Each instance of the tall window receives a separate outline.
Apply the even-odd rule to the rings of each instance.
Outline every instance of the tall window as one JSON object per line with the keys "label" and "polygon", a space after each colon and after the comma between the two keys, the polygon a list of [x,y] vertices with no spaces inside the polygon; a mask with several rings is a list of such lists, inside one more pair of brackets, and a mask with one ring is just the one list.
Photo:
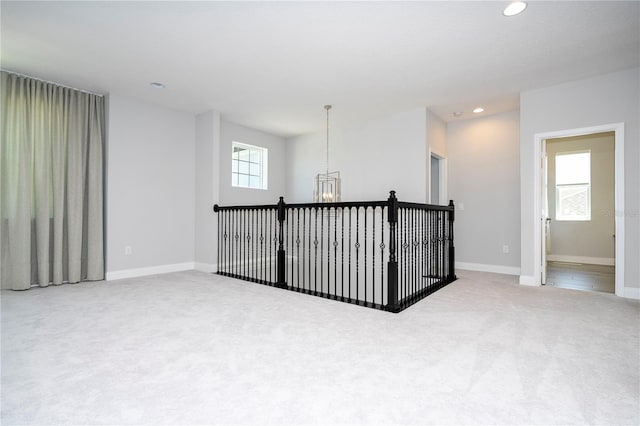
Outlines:
{"label": "tall window", "polygon": [[267,171],[268,149],[236,142],[233,142],[232,147],[232,186],[237,187],[259,189],[267,190]]}
{"label": "tall window", "polygon": [[586,221],[591,220],[590,161],[590,151],[581,151],[583,152],[562,153],[558,153],[555,158],[556,182],[556,220],[563,221]]}

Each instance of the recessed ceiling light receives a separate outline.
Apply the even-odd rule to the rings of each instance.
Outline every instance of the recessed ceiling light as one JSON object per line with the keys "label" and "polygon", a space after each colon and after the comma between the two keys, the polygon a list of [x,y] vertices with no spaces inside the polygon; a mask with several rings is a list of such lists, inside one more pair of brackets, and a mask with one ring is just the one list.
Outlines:
{"label": "recessed ceiling light", "polygon": [[463,115],[463,112],[457,111],[455,112],[453,112],[453,116],[455,117],[459,117]]}
{"label": "recessed ceiling light", "polygon": [[480,113],[484,111],[484,108],[480,107],[478,107],[474,109],[473,112],[476,113]]}
{"label": "recessed ceiling light", "polygon": [[153,88],[160,89],[164,89],[166,86],[164,84],[157,82],[151,82],[150,84]]}
{"label": "recessed ceiling light", "polygon": [[503,14],[505,16],[513,16],[519,14],[525,10],[527,6],[526,2],[520,1],[513,1],[504,9]]}

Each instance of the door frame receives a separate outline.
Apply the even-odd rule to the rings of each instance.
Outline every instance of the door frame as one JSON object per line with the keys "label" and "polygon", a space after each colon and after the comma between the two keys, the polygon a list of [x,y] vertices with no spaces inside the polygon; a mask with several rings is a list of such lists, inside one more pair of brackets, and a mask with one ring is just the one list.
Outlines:
{"label": "door frame", "polygon": [[447,183],[447,158],[433,151],[429,147],[427,163],[428,164],[427,183],[427,204],[431,204],[431,159],[432,157],[437,159],[439,163],[439,199],[437,203],[441,205],[448,204]]}
{"label": "door frame", "polygon": [[624,261],[625,257],[624,224],[624,123],[613,123],[596,126],[539,133],[534,135],[535,150],[534,163],[534,259],[534,285],[540,286],[542,275],[542,251],[543,247],[542,236],[542,189],[542,159],[544,144],[547,139],[586,135],[613,131],[615,143],[615,188],[614,215],[615,223],[615,295],[624,296]]}
{"label": "door frame", "polygon": [[541,225],[540,229],[541,247],[540,253],[541,257],[541,285],[545,285],[547,268],[545,266],[547,263],[547,255],[549,232],[549,222],[548,191],[548,157],[546,149],[546,139],[541,139],[541,186],[540,190],[541,204]]}

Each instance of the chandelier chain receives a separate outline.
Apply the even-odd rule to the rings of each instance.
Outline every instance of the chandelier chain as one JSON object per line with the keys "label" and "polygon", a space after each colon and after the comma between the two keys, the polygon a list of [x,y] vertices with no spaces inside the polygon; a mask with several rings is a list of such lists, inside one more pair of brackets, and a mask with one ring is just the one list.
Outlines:
{"label": "chandelier chain", "polygon": [[326,119],[326,174],[328,177],[329,173],[329,110],[333,107],[330,105],[325,105],[324,107],[326,111],[327,116]]}

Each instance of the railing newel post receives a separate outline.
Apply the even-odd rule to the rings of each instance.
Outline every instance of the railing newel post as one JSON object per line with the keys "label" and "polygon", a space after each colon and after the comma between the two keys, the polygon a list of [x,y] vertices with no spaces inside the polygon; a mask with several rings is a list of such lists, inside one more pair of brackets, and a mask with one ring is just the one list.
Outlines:
{"label": "railing newel post", "polygon": [[286,254],[284,246],[284,224],[286,220],[286,204],[284,201],[284,197],[281,196],[277,205],[278,219],[279,228],[278,233],[277,267],[276,286],[283,288],[288,287],[285,281],[286,265]]}
{"label": "railing newel post", "polygon": [[398,265],[396,253],[397,249],[396,245],[396,237],[398,217],[398,202],[395,191],[390,191],[390,195],[388,199],[388,211],[389,233],[389,258],[387,270],[388,278],[387,310],[393,312],[398,312],[401,310],[398,302]]}
{"label": "railing newel post", "polygon": [[454,234],[455,206],[453,200],[449,200],[449,207],[451,208],[448,213],[449,215],[449,233],[448,237],[449,241],[449,273],[447,279],[448,282],[452,282],[456,280],[455,269],[455,257]]}
{"label": "railing newel post", "polygon": [[[456,280],[454,232],[455,206],[452,199],[447,206],[402,202],[398,200],[395,191],[390,191],[388,200],[345,202],[329,205],[319,203],[287,204],[282,196],[276,205],[213,206],[213,211],[218,213],[218,274],[328,298],[396,313]],[[381,207],[380,226],[380,240],[375,228],[377,207]],[[376,292],[375,274],[381,278],[382,288]],[[367,213],[371,207],[372,227],[370,230]],[[364,265],[360,261],[359,251],[364,247]],[[380,250],[381,262],[375,261],[377,246]],[[370,262],[368,255],[369,245],[373,254]],[[368,292],[369,284],[374,292],[370,298]],[[385,272],[384,254],[388,250]],[[364,228],[359,224],[364,213]],[[384,228],[385,219],[388,223],[388,233]],[[381,296],[379,305],[376,299],[377,293]],[[303,209],[301,224],[299,209]],[[300,267],[302,267],[302,282],[300,282]],[[300,240],[300,226],[302,226],[302,240]],[[363,271],[365,280],[359,280]],[[355,288],[351,276],[355,275]],[[291,261],[291,273],[287,270]],[[325,263],[323,253],[328,256]]]}

